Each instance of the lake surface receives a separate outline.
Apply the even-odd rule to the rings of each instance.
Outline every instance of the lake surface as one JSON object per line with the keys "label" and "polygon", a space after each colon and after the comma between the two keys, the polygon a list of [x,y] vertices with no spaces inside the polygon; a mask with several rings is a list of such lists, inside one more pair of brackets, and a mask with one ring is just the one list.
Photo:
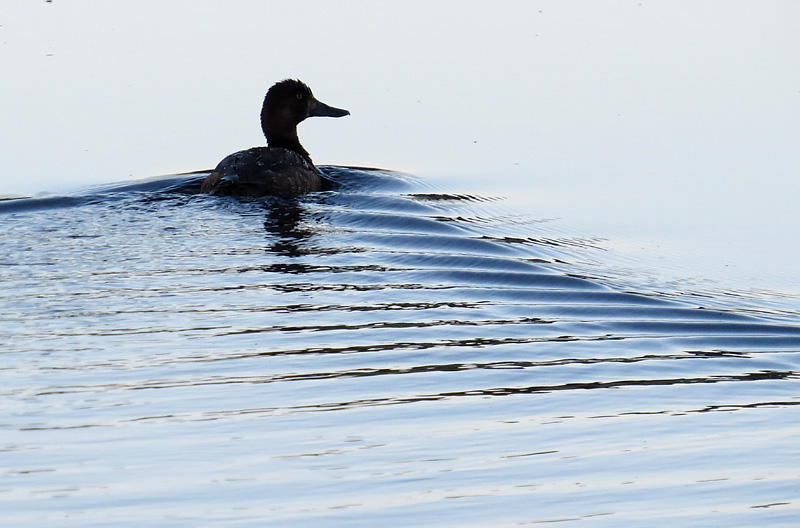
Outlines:
{"label": "lake surface", "polygon": [[512,527],[554,523],[585,526],[786,527],[800,523],[800,396],[800,322],[795,301],[665,280],[614,248],[614,241],[584,237],[560,221],[519,211],[499,198],[432,186],[408,175],[380,170],[324,167],[340,185],[336,190],[289,199],[238,200],[196,194],[203,175],[185,175],[114,185],[64,195],[1,201],[0,333],[0,518],[3,526],[170,526]]}

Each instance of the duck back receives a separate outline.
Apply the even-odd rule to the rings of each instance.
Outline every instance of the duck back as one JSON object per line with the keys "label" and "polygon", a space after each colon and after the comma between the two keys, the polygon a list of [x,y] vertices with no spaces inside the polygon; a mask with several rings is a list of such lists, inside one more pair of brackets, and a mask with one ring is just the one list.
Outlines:
{"label": "duck back", "polygon": [[203,183],[201,191],[217,195],[247,196],[288,195],[319,191],[328,187],[325,180],[313,164],[309,163],[303,156],[291,150],[277,147],[256,147],[231,154],[222,160]]}

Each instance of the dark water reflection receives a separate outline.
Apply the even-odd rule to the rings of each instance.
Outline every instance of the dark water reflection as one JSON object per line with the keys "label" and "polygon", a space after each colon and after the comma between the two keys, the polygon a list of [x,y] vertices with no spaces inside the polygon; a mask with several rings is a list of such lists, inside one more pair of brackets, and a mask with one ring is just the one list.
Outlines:
{"label": "dark water reflection", "polygon": [[111,518],[120,526],[510,526],[583,520],[597,526],[791,526],[798,520],[797,419],[800,328],[796,315],[721,291],[671,291],[664,284],[644,292],[634,274],[626,278],[608,272],[619,264],[601,241],[573,236],[551,220],[506,211],[500,199],[439,192],[409,177],[383,171],[329,167],[340,189],[294,199],[238,200],[197,195],[198,176],[184,176],[95,190],[76,196],[0,201],[4,229],[0,271],[2,418],[0,501],[8,526],[106,526]]}

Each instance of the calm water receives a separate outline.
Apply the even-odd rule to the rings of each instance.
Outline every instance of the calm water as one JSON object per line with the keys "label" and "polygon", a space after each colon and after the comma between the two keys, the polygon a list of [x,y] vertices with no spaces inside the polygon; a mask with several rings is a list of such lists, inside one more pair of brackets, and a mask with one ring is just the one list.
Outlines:
{"label": "calm water", "polygon": [[400,173],[327,167],[342,188],[293,200],[268,199],[245,201],[196,194],[198,176],[182,176],[88,191],[68,196],[1,202],[0,320],[2,324],[0,446],[0,518],[3,526],[189,526],[507,527],[556,522],[585,526],[797,526],[800,521],[798,372],[800,368],[800,316],[762,299],[720,291],[672,287],[634,269],[600,241],[577,237],[555,221],[513,211],[499,199],[441,191]]}

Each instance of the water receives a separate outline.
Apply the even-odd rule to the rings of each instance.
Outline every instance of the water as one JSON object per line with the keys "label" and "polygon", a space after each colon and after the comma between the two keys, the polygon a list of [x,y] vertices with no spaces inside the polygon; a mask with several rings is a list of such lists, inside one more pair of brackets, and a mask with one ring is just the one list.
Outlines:
{"label": "water", "polygon": [[594,526],[796,526],[800,520],[798,376],[800,333],[797,312],[766,297],[662,283],[601,240],[579,236],[560,222],[518,212],[500,199],[433,187],[409,176],[386,171],[326,167],[342,186],[335,191],[288,199],[237,200],[196,194],[200,174],[95,188],[70,195],[0,202],[2,233],[0,316],[2,323],[0,445],[0,518],[3,526],[425,526],[508,527],[555,523]]}

